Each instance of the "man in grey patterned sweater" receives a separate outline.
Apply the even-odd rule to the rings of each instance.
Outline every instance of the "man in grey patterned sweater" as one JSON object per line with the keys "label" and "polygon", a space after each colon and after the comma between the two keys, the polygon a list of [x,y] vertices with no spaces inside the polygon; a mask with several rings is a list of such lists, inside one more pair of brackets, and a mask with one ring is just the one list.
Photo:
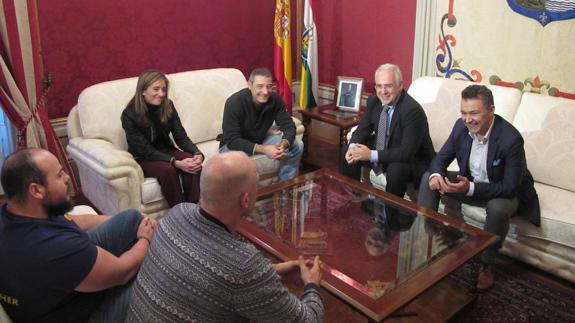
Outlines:
{"label": "man in grey patterned sweater", "polygon": [[[217,155],[207,161],[202,172],[200,183],[201,196],[199,205],[184,203],[175,206],[160,223],[153,239],[149,252],[134,284],[127,322],[323,322],[324,309],[319,287],[321,276],[320,264],[318,256],[313,262],[300,259],[272,265],[252,244],[234,231],[241,219],[254,208],[259,175],[253,162],[242,152],[230,152]],[[282,285],[279,274],[298,268],[305,286],[300,300]]]}

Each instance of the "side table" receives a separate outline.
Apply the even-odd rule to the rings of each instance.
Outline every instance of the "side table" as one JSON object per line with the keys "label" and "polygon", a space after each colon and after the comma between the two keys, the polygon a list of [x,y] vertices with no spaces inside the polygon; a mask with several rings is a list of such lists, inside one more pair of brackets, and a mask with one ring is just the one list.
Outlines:
{"label": "side table", "polygon": [[341,153],[342,146],[348,145],[347,135],[352,127],[358,125],[362,114],[365,112],[365,108],[361,106],[359,114],[352,114],[346,113],[342,116],[331,114],[327,111],[338,111],[334,103],[299,111],[302,115],[303,120],[302,121],[306,129],[303,135],[304,150],[303,157],[305,159],[308,153],[308,129],[312,119],[321,121],[337,127],[339,128],[339,136],[338,159]]}

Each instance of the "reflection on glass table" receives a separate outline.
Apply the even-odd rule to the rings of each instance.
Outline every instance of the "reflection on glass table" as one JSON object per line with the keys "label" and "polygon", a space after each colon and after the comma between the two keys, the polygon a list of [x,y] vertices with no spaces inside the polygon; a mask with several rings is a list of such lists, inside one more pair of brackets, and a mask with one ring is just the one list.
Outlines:
{"label": "reflection on glass table", "polygon": [[312,256],[320,255],[323,262],[333,268],[337,268],[338,276],[344,277],[354,285],[374,298],[378,298],[388,289],[468,238],[465,233],[432,220],[426,220],[415,212],[389,205],[382,199],[355,191],[344,183],[328,177],[319,177],[258,198],[255,209],[249,220],[264,228],[271,236],[296,249],[300,254]]}
{"label": "reflection on glass table", "polygon": [[296,179],[260,189],[254,210],[240,228],[240,232],[260,246],[283,260],[294,259],[299,255],[311,257],[319,254],[323,264],[324,275],[322,285],[357,308],[372,319],[381,319],[408,302],[485,248],[497,240],[493,235],[467,225],[460,220],[452,219],[361,183],[348,179],[337,173],[324,169],[295,178]]}

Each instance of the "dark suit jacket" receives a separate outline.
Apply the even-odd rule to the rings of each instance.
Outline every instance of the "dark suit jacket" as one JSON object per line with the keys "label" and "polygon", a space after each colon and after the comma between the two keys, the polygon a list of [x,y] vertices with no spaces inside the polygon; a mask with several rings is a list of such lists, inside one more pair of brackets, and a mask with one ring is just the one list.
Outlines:
{"label": "dark suit jacket", "polygon": [[[527,215],[532,223],[539,226],[540,222],[540,208],[537,194],[534,188],[532,176],[527,168],[523,138],[515,127],[496,114],[489,140],[487,159],[487,172],[490,183],[475,183],[475,188],[472,199],[481,200],[489,200],[495,198],[509,198],[518,197],[520,204],[519,213]],[[453,159],[456,158],[460,169],[459,174],[472,180],[469,167],[469,159],[472,143],[472,139],[467,128],[461,119],[458,119],[455,124],[449,137],[446,142],[433,160],[430,167],[430,174],[437,173],[445,175],[446,169]]]}
{"label": "dark suit jacket", "polygon": [[[409,94],[403,89],[395,107],[390,126],[390,134],[385,150],[378,151],[378,161],[383,164],[384,169],[387,164],[394,162],[417,163],[423,163],[427,166],[435,155],[435,153],[429,133],[429,129],[426,115],[420,104],[413,99]],[[359,143],[366,144],[375,150],[375,141],[372,137],[374,133],[377,134],[380,116],[383,108],[382,103],[374,93],[367,100],[367,109],[361,120],[350,141],[352,143]]]}

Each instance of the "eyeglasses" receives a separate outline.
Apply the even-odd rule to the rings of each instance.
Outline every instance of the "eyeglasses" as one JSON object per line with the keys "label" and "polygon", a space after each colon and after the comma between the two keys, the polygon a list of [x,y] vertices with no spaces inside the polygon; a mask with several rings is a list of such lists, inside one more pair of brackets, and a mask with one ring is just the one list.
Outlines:
{"label": "eyeglasses", "polygon": [[375,84],[375,89],[378,90],[384,89],[386,90],[390,90],[394,88],[395,86],[395,84]]}

